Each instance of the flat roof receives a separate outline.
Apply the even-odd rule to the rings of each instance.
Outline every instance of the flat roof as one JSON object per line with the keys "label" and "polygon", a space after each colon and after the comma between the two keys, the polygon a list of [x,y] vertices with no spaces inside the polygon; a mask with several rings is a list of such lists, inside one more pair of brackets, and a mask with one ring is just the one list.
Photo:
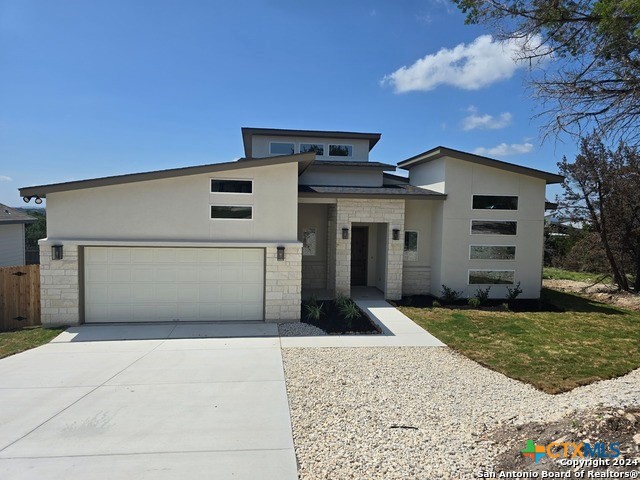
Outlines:
{"label": "flat roof", "polygon": [[340,197],[363,198],[391,198],[440,199],[444,199],[448,196],[442,193],[422,188],[409,185],[387,185],[379,187],[334,186],[299,185],[298,191],[300,197]]}
{"label": "flat roof", "polygon": [[300,137],[323,138],[354,139],[363,139],[369,141],[369,152],[377,143],[381,137],[380,133],[349,132],[343,131],[300,130],[288,129],[260,128],[252,127],[243,127],[241,128],[245,153],[246,157],[252,157],[252,152],[251,137],[255,135],[266,136],[287,136]]}
{"label": "flat roof", "polygon": [[299,162],[299,174],[315,160],[315,153],[309,152],[300,154],[253,159],[241,159],[244,161],[236,161],[177,168],[145,172],[104,177],[36,186],[23,187],[18,190],[23,198],[37,196],[44,199],[47,193],[51,193],[105,186],[138,182],[168,178],[226,171],[296,162]]}
{"label": "flat roof", "polygon": [[398,163],[398,167],[405,169],[409,169],[415,166],[447,156],[474,163],[504,170],[520,174],[543,179],[549,184],[561,183],[564,181],[564,177],[560,175],[548,172],[490,158],[441,146],[434,148],[409,158]]}

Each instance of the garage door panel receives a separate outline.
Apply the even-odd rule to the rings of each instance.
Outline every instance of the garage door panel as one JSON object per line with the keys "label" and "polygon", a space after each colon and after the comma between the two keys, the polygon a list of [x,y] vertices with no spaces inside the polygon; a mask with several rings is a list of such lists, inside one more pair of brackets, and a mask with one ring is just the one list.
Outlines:
{"label": "garage door panel", "polygon": [[85,247],[85,316],[87,322],[214,321],[263,320],[264,283],[264,251],[260,249],[172,248],[122,247]]}

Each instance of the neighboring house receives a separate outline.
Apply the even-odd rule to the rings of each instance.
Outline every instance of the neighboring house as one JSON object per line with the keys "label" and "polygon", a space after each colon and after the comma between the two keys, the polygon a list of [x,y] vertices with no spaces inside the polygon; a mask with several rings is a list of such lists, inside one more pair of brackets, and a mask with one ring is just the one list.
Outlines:
{"label": "neighboring house", "polygon": [[0,204],[0,267],[9,266],[17,266],[25,264],[25,225],[36,222],[36,219],[26,214],[19,210]]}
{"label": "neighboring house", "polygon": [[238,161],[22,188],[22,197],[47,197],[47,239],[41,240],[42,290],[42,322],[55,323],[153,321],[207,321],[264,320],[270,322],[299,321],[302,294],[349,295],[353,286],[376,286],[391,300],[406,294],[439,294],[442,283],[472,296],[478,288],[491,286],[491,296],[504,297],[507,286],[520,282],[524,299],[540,295],[546,184],[562,182],[562,176],[441,147],[437,147],[397,164],[408,171],[408,178],[383,172],[396,171],[396,166],[370,161],[369,155],[381,134],[243,128],[245,157]]}

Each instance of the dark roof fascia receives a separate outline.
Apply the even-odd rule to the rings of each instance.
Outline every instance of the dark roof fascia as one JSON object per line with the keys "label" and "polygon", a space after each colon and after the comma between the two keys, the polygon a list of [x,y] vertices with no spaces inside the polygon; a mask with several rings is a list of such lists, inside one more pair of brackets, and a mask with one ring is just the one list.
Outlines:
{"label": "dark roof fascia", "polygon": [[313,165],[315,167],[344,168],[351,168],[356,169],[365,168],[370,169],[391,170],[395,172],[396,166],[390,164],[386,164],[379,162],[372,162],[342,161],[320,160],[316,160]]}
{"label": "dark roof fascia", "polygon": [[299,197],[312,198],[343,198],[372,199],[405,199],[428,200],[443,200],[447,198],[447,194],[412,194],[408,193],[404,194],[378,194],[344,193],[334,193],[326,192],[328,193],[314,192],[298,192]]}
{"label": "dark roof fascia", "polygon": [[401,181],[404,183],[408,184],[409,182],[409,178],[403,176],[390,173],[384,172],[382,176],[393,180]]}
{"label": "dark roof fascia", "polygon": [[447,156],[470,162],[511,172],[543,179],[549,184],[561,183],[564,181],[564,177],[560,175],[548,172],[490,158],[441,146],[432,149],[409,158],[398,163],[398,167],[405,169],[409,169],[415,166]]}
{"label": "dark roof fascia", "polygon": [[120,175],[83,180],[36,186],[23,187],[19,189],[20,195],[24,197],[29,196],[38,196],[45,199],[47,193],[51,193],[131,183],[177,177],[237,170],[241,169],[276,165],[295,162],[299,162],[301,168],[306,164],[312,163],[315,158],[315,153],[309,152],[295,155],[250,159],[239,161],[227,162],[146,172]]}
{"label": "dark roof fascia", "polygon": [[28,220],[4,220],[0,219],[0,225],[22,224],[31,224],[36,222],[37,220],[36,219]]}
{"label": "dark roof fascia", "polygon": [[289,136],[300,137],[323,138],[356,139],[354,140],[364,139],[369,140],[369,152],[377,143],[381,137],[381,133],[370,133],[356,132],[334,131],[302,130],[243,127],[241,128],[245,153],[246,157],[251,157],[252,153],[251,138],[254,135],[269,136]]}

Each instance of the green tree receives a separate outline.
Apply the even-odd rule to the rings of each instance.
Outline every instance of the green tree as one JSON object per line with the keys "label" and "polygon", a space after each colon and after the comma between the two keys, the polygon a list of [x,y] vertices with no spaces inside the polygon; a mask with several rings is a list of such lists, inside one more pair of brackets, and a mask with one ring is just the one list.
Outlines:
{"label": "green tree", "polygon": [[531,68],[530,82],[544,106],[541,115],[547,115],[545,134],[565,132],[580,134],[593,128],[603,137],[611,135],[616,138],[637,139],[640,133],[640,0],[452,0],[466,15],[466,24],[488,24],[500,40],[516,39],[521,47],[521,58],[534,67],[542,57],[552,61],[543,69]]}
{"label": "green tree", "polygon": [[46,230],[46,218],[45,214],[40,212],[34,211],[30,211],[29,214],[37,219],[37,221],[31,224],[26,225],[25,234],[25,242],[27,247],[37,247],[39,239],[46,238],[47,235]]}

